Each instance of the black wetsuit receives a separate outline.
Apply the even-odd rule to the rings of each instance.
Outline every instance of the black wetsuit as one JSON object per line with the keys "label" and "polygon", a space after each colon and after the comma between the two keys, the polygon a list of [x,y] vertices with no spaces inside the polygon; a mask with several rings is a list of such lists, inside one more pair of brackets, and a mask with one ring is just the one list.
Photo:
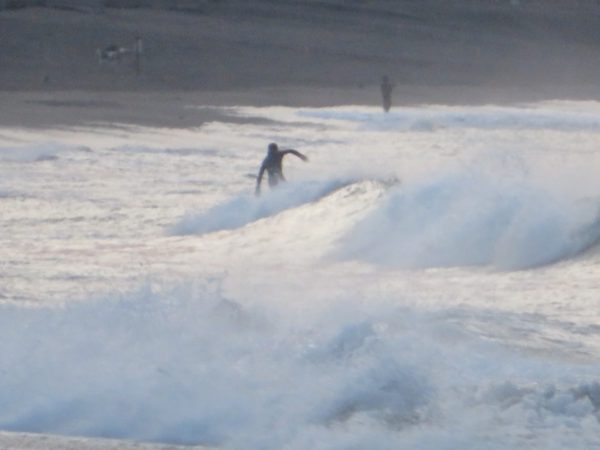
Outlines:
{"label": "black wetsuit", "polygon": [[282,169],[282,165],[283,157],[287,154],[292,154],[305,161],[307,160],[306,156],[295,150],[291,149],[283,150],[279,150],[276,144],[270,144],[267,157],[263,160],[257,177],[256,192],[258,195],[260,192],[260,187],[265,170],[268,176],[268,182],[270,187],[274,187],[281,181],[285,181]]}

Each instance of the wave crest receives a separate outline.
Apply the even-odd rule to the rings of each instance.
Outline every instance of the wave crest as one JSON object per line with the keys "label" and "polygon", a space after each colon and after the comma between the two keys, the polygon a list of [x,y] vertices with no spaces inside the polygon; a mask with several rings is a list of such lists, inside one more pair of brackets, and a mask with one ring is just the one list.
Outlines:
{"label": "wave crest", "polygon": [[473,176],[460,174],[431,180],[409,188],[393,190],[371,214],[355,226],[343,240],[336,254],[342,258],[362,259],[377,264],[413,268],[489,265],[503,269],[522,269],[552,263],[578,254],[597,243],[600,238],[600,218],[598,206],[561,200],[528,185],[509,185]]}

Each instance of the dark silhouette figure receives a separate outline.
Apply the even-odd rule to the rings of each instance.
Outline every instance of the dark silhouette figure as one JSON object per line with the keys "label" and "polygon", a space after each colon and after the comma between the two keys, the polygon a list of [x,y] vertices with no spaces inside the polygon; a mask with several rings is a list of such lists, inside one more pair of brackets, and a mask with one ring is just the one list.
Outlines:
{"label": "dark silhouette figure", "polygon": [[295,150],[291,149],[283,150],[279,150],[277,144],[271,143],[268,147],[268,152],[266,157],[262,162],[257,179],[255,194],[260,196],[260,188],[264,172],[267,171],[269,187],[275,187],[280,181],[286,181],[282,171],[282,163],[283,157],[287,154],[292,154],[305,161],[309,160],[306,156]]}
{"label": "dark silhouette figure", "polygon": [[389,80],[387,76],[383,76],[381,86],[381,91],[383,99],[383,108],[386,113],[390,111],[391,105],[391,96],[394,86]]}
{"label": "dark silhouette figure", "polygon": [[133,44],[133,49],[135,60],[134,58],[134,63],[136,74],[136,75],[140,75],[141,73],[141,58],[143,51],[143,45],[141,37],[137,36],[136,39],[134,46]]}

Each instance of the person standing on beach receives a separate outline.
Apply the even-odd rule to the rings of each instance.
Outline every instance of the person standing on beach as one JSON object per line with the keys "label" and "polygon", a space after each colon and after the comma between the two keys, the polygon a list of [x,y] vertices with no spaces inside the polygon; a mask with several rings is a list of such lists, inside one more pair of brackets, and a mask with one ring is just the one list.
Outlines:
{"label": "person standing on beach", "polygon": [[280,181],[286,181],[282,169],[282,163],[283,157],[287,154],[292,154],[305,161],[309,160],[306,156],[299,152],[293,149],[279,150],[278,146],[274,143],[270,143],[268,147],[268,153],[261,165],[257,179],[255,194],[260,196],[260,189],[263,176],[265,171],[267,172],[269,186],[274,187],[278,185]]}
{"label": "person standing on beach", "polygon": [[383,76],[381,86],[380,86],[383,99],[383,108],[386,113],[390,111],[391,105],[391,96],[394,86],[389,80],[387,76]]}

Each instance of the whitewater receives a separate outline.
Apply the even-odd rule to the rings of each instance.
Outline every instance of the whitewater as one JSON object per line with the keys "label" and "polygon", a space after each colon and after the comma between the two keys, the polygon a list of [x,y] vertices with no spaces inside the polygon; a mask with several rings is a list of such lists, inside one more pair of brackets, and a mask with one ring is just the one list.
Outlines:
{"label": "whitewater", "polygon": [[[393,109],[388,115],[373,107],[351,106],[325,108],[255,107],[214,108],[226,118],[191,128],[155,128],[109,123],[50,129],[0,128],[0,430],[121,439],[233,449],[600,449],[600,224],[600,103],[555,101],[511,106],[424,106]],[[254,197],[254,176],[270,142],[302,151],[310,161],[287,157],[283,165],[288,184]]]}

